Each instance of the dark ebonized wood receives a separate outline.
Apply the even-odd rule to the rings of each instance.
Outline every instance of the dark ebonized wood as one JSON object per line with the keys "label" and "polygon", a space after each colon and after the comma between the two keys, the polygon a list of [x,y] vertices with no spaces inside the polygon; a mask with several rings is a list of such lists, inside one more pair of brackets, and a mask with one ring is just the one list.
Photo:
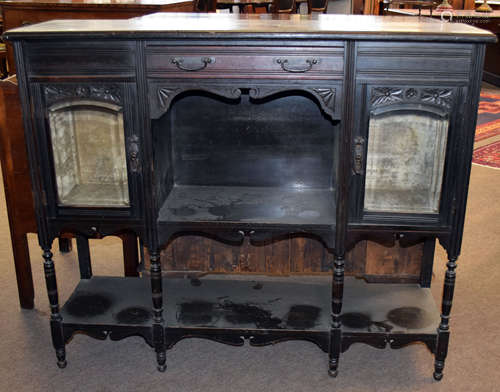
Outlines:
{"label": "dark ebonized wood", "polygon": [[[330,352],[331,316],[331,305],[328,300],[332,285],[331,279],[325,276],[283,278],[252,275],[251,279],[223,276],[191,278],[169,277],[162,279],[164,326],[164,340],[153,340],[154,311],[150,307],[149,289],[150,281],[146,278],[93,277],[87,280],[82,280],[61,311],[64,338],[66,342],[77,332],[82,332],[99,339],[118,340],[127,336],[140,335],[154,348],[171,348],[179,341],[186,338],[203,338],[237,346],[243,345],[246,338],[251,345],[261,346],[294,339],[311,341],[326,352]],[[422,289],[416,284],[371,284],[352,278],[347,278],[345,298],[347,304],[339,319],[343,328],[339,351],[343,352],[354,343],[365,343],[382,348],[388,345],[393,348],[399,348],[414,342],[425,342],[433,352],[437,334],[434,327],[439,321],[439,314],[429,289]],[[126,291],[128,296],[121,295]]]}
{"label": "dark ebonized wood", "polygon": [[[315,343],[329,355],[329,375],[337,376],[340,354],[356,343],[397,348],[423,341],[435,355],[435,379],[441,379],[448,346],[450,313],[464,221],[484,45],[496,39],[489,33],[458,24],[445,24],[436,32],[433,25],[408,18],[406,25],[378,17],[339,16],[297,17],[204,15],[183,17],[153,16],[144,19],[106,23],[49,22],[6,33],[14,43],[39,232],[51,309],[51,329],[59,366],[65,366],[65,342],[80,330],[100,339],[141,335],[155,349],[159,371],[166,370],[166,350],[183,338],[200,337],[234,345],[261,345],[301,338]],[[121,208],[59,207],[57,202],[46,111],[51,102],[80,98],[116,103],[123,108],[130,206]],[[449,119],[444,172],[439,205],[432,213],[369,212],[363,207],[370,115],[405,111]],[[162,279],[160,248],[181,234],[201,234],[236,244],[264,242],[279,236],[301,234],[319,236],[331,256],[332,277],[325,282],[250,280],[205,278],[187,279]],[[119,233],[138,234],[150,253],[150,279],[92,278],[90,261],[81,261],[81,282],[60,313],[51,248],[52,240],[62,232],[72,232],[86,239]],[[440,318],[429,291],[432,265],[422,268],[421,285],[367,284],[344,278],[347,251],[363,240],[404,247],[425,241],[429,254],[437,238],[449,254]]]}
{"label": "dark ebonized wood", "polygon": [[62,322],[62,318],[60,313],[56,277],[54,265],[52,258],[53,254],[49,249],[44,249],[43,255],[44,261],[44,268],[45,278],[51,311],[50,322],[53,345],[55,349],[57,358],[57,364],[60,368],[64,368],[67,364],[66,360],[65,345],[63,334]]}

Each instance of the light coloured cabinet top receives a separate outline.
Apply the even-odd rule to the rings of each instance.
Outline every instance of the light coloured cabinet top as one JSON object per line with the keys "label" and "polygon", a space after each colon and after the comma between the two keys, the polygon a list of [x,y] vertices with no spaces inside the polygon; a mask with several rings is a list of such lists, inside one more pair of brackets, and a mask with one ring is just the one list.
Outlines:
{"label": "light coloured cabinet top", "polygon": [[449,23],[424,18],[353,15],[256,15],[206,14],[200,13],[159,13],[125,20],[55,20],[10,30],[5,34],[9,40],[29,36],[44,37],[48,35],[96,35],[113,33],[118,36],[123,35],[136,37],[165,35],[178,37],[198,35],[223,36],[229,34],[243,35],[251,32],[253,38],[269,38],[266,34],[278,35],[287,38],[307,38],[360,39],[392,40],[396,37],[409,41],[488,42],[495,42],[496,38],[492,33],[465,24]]}

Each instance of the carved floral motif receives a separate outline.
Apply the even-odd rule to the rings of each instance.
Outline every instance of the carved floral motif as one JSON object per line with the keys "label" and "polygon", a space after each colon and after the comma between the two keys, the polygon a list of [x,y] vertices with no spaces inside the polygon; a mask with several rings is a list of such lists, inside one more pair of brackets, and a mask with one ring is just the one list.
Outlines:
{"label": "carved floral motif", "polygon": [[418,93],[416,89],[412,88],[410,88],[405,91],[405,98],[409,100],[413,99],[418,97]]}
{"label": "carved floral motif", "polygon": [[372,106],[379,106],[403,101],[403,89],[397,88],[381,87],[383,88],[374,88],[372,91],[371,102]]}
{"label": "carved floral motif", "polygon": [[122,104],[122,93],[120,87],[116,85],[103,85],[99,86],[83,85],[50,85],[43,88],[46,101],[50,104],[61,100],[74,99],[88,99],[108,102],[120,105]]}
{"label": "carved floral motif", "polygon": [[447,108],[451,108],[453,101],[453,90],[445,88],[407,88],[379,87],[372,90],[370,102],[372,107],[387,105],[397,103],[413,102],[418,101],[429,104],[440,106]]}
{"label": "carved floral motif", "polygon": [[449,108],[451,107],[452,103],[453,94],[451,89],[440,89],[434,88],[436,89],[423,89],[422,91],[421,98],[422,102],[431,103],[436,105],[443,106]]}

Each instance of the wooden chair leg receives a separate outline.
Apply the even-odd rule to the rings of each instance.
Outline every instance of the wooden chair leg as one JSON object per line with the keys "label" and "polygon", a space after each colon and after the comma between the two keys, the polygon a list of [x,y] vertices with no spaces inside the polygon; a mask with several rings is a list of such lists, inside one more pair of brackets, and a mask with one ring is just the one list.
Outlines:
{"label": "wooden chair leg", "polygon": [[28,309],[33,309],[34,305],[34,290],[31,267],[28,244],[26,233],[17,234],[17,233],[11,232],[11,237],[17,282],[20,304],[21,308]]}

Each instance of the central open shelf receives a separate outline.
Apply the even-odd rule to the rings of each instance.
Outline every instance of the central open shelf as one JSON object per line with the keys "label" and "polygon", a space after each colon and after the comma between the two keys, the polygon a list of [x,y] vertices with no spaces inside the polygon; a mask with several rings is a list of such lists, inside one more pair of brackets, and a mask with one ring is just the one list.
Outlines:
{"label": "central open shelf", "polygon": [[170,193],[159,213],[158,224],[166,224],[172,222],[230,222],[268,224],[306,225],[335,225],[335,194],[333,190],[321,189],[305,189],[257,187],[219,186],[175,186]]}
{"label": "central open shelf", "polygon": [[261,240],[291,232],[306,232],[320,236],[327,246],[332,248],[336,222],[336,210],[340,123],[324,113],[318,98],[298,85],[296,89],[276,92],[262,98],[255,98],[248,87],[237,90],[242,93],[232,98],[194,88],[188,89],[175,97],[164,114],[151,122],[154,146],[155,192],[158,207],[157,218],[160,245],[165,245],[174,232],[198,231],[231,241],[236,231],[241,230]]}

